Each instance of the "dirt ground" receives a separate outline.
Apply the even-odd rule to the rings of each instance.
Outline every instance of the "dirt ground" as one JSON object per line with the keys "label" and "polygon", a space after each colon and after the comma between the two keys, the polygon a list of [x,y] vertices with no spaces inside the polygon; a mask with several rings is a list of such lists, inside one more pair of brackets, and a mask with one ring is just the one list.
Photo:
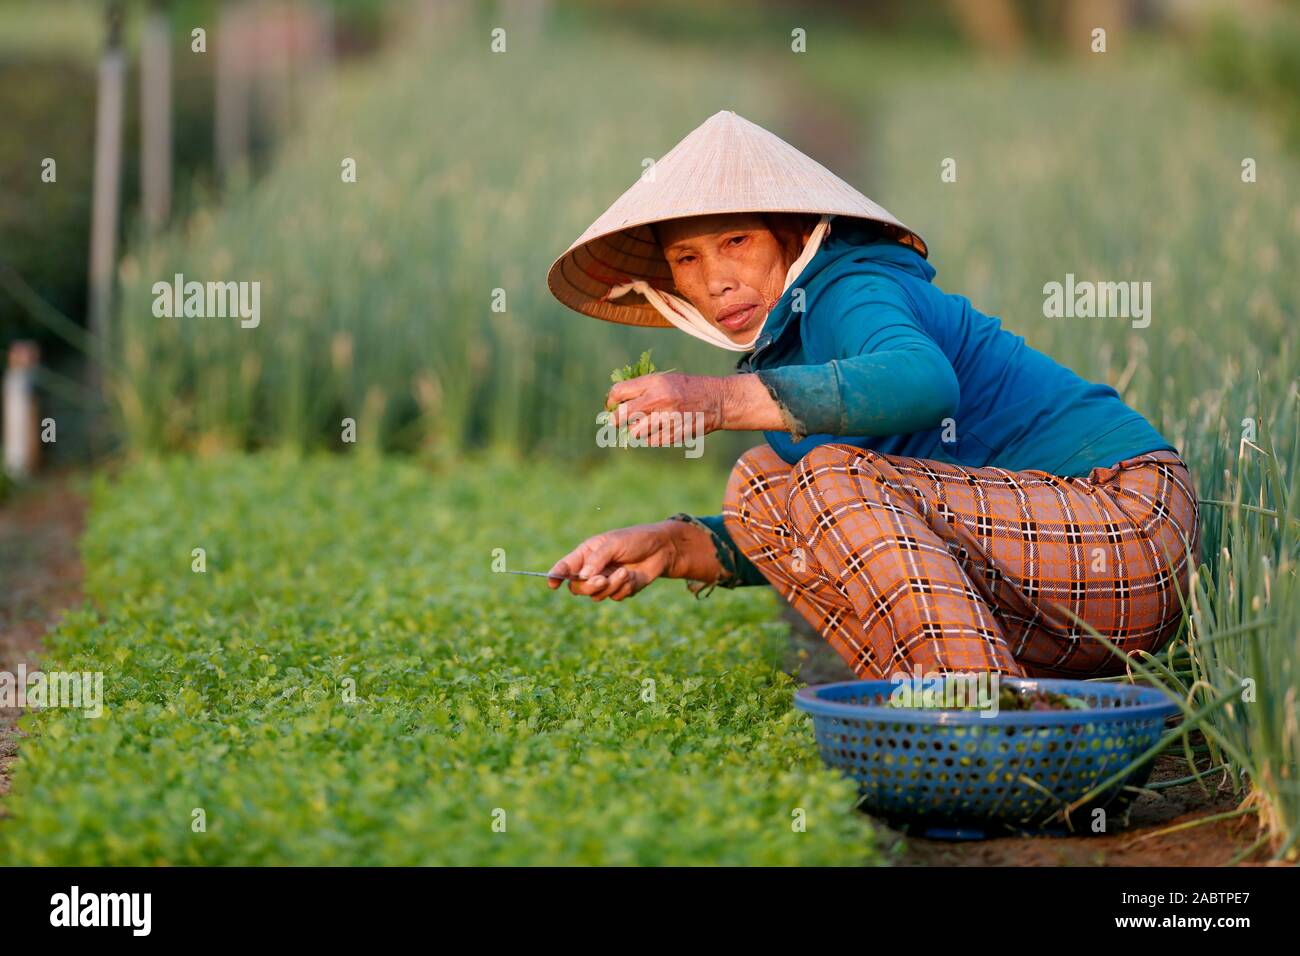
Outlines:
{"label": "dirt ground", "polygon": [[[1059,837],[1001,837],[979,841],[949,842],[897,835],[897,864],[910,866],[1222,866],[1253,843],[1257,836],[1253,815],[1218,821],[1187,830],[1152,836],[1169,827],[1232,810],[1240,803],[1229,787],[1219,791],[1219,774],[1206,778],[1208,795],[1193,783],[1141,794],[1130,809],[1128,826],[1114,834]],[[1148,783],[1188,776],[1186,763],[1178,758],[1160,757]],[[1251,862],[1267,857],[1261,850]]]}
{"label": "dirt ground", "polygon": [[[886,828],[893,841],[892,857],[898,866],[1222,866],[1254,842],[1257,835],[1253,815],[1204,824],[1191,829],[1155,836],[1162,829],[1234,810],[1240,802],[1220,773],[1204,778],[1205,791],[1195,782],[1145,792],[1136,798],[1128,811],[1128,825],[1118,832],[1106,835],[1003,837],[974,841],[940,841],[911,836]],[[852,671],[792,608],[785,606],[781,617],[791,625],[791,643],[783,668],[810,684],[856,679]],[[1162,755],[1155,763],[1148,785],[1191,775],[1183,758]],[[1246,862],[1257,862],[1267,855],[1261,851]]]}
{"label": "dirt ground", "polygon": [[[42,636],[57,622],[64,609],[81,603],[82,569],[77,546],[83,528],[86,500],[80,489],[81,481],[75,474],[53,475],[28,488],[21,489],[0,506],[0,622],[0,670],[14,673],[20,663],[33,670],[38,664]],[[9,767],[14,761],[20,736],[14,725],[20,713],[12,709],[0,708],[0,798],[9,790]]]}

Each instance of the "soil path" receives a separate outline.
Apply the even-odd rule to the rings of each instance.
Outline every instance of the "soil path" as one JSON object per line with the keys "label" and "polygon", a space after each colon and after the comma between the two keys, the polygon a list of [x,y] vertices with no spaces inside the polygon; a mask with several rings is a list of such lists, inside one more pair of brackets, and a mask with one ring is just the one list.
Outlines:
{"label": "soil path", "polygon": [[[0,506],[0,671],[13,674],[21,663],[30,670],[37,668],[44,634],[56,624],[63,611],[82,602],[82,569],[77,546],[84,524],[86,503],[77,474],[47,476],[34,486],[21,490]],[[21,711],[0,707],[0,798],[9,791],[9,770],[15,759],[21,735],[15,725]],[[0,816],[5,812],[0,800]]]}

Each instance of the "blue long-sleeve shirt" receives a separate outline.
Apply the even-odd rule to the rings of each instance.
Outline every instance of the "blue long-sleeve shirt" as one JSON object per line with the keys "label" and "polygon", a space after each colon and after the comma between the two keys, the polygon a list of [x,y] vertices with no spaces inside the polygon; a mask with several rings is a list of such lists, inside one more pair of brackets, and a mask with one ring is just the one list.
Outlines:
{"label": "blue long-sleeve shirt", "polygon": [[[973,467],[997,466],[1014,471],[1036,469],[1063,476],[1079,476],[1144,452],[1175,448],[1108,385],[1090,383],[1000,326],[998,318],[979,313],[965,297],[947,294],[931,283],[936,270],[914,250],[879,237],[856,221],[837,218],[818,252],[774,307],[754,348],[739,360],[737,371],[756,372],[780,406],[789,431],[765,431],[767,442],[788,464],[795,464],[814,447],[833,440],[888,454],[929,459]],[[724,573],[719,586],[732,587],[768,583],[734,544],[719,515],[696,517],[680,514],[673,517],[700,522],[713,534]],[[799,289],[804,308],[798,313]]]}

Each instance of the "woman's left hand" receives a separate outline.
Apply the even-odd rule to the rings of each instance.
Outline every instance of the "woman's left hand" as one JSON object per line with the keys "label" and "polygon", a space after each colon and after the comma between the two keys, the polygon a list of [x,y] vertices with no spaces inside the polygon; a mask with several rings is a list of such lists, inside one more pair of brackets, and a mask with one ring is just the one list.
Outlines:
{"label": "woman's left hand", "polygon": [[607,394],[606,408],[614,411],[616,424],[627,425],[629,438],[638,439],[644,438],[649,446],[675,445],[684,438],[684,430],[695,438],[726,427],[725,412],[727,392],[726,379],[719,377],[668,373],[651,374],[616,383]]}
{"label": "woman's left hand", "polygon": [[778,405],[755,373],[744,373],[724,377],[689,375],[678,373],[655,373],[615,384],[607,394],[606,409],[616,408],[616,422],[621,426],[631,420],[629,439],[649,434],[647,444],[654,446],[676,444],[682,437],[682,431],[689,426],[693,438],[718,430],[788,430]]}

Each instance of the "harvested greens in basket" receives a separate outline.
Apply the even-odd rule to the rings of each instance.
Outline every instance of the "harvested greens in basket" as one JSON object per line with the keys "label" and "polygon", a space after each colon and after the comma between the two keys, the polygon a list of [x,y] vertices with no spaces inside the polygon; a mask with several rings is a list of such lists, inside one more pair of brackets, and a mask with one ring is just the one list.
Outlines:
{"label": "harvested greens in basket", "polygon": [[[1089,705],[1083,698],[1045,690],[1020,691],[1013,687],[1002,685],[999,690],[997,705],[998,711],[1038,711],[1086,709]],[[948,703],[941,689],[936,688],[932,691],[915,693],[897,698],[891,697],[891,705],[898,707],[918,707],[926,709],[951,710],[983,710],[984,706],[973,694],[966,696],[958,702]]]}

